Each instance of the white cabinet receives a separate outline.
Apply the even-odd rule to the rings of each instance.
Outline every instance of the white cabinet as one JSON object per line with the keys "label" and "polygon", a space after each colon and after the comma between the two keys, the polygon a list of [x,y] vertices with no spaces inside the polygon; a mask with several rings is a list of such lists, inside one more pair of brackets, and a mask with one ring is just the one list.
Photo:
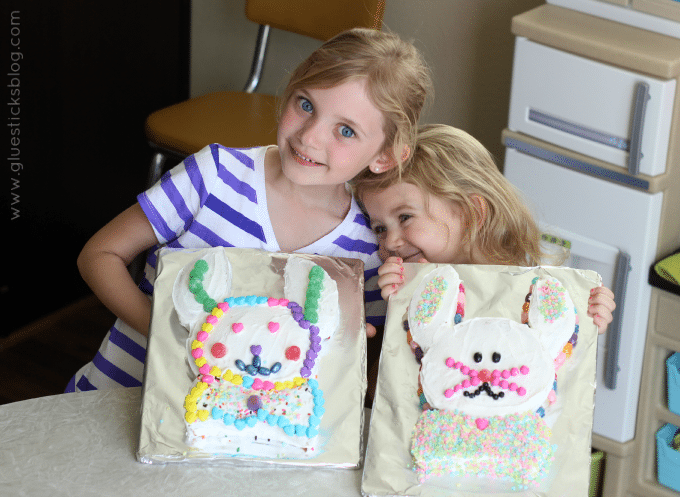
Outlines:
{"label": "white cabinet", "polygon": [[665,360],[644,362],[653,292],[647,280],[652,261],[680,247],[680,44],[680,39],[548,4],[514,17],[512,27],[516,42],[508,129],[503,134],[506,151],[504,174],[525,194],[544,229],[573,247],[572,266],[597,270],[616,294],[617,311],[606,335],[598,341],[598,368],[592,445],[607,452],[604,496],[614,496],[658,488],[648,474],[653,461],[640,462],[641,454],[653,454],[653,447],[638,448],[641,440],[648,445],[661,420],[648,418],[659,411],[642,408],[649,396],[640,392],[642,373],[663,379]]}

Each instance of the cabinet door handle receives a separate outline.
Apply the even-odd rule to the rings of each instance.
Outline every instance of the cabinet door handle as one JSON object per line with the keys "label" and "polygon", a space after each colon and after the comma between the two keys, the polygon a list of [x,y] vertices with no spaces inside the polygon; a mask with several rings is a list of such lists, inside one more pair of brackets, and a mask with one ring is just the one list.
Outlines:
{"label": "cabinet door handle", "polygon": [[624,252],[620,252],[617,260],[615,281],[613,290],[616,296],[617,302],[617,307],[614,312],[612,321],[607,332],[606,345],[606,357],[604,373],[604,383],[607,388],[614,390],[617,384],[617,376],[620,369],[618,361],[619,355],[621,331],[624,308],[625,296],[627,287],[628,275],[631,269],[630,260],[630,255]]}
{"label": "cabinet door handle", "polygon": [[649,84],[645,82],[640,82],[636,84],[633,106],[633,111],[631,127],[631,133],[628,163],[628,170],[631,175],[635,175],[639,174],[640,162],[643,156],[641,149],[642,136],[647,102],[650,98],[649,91]]}

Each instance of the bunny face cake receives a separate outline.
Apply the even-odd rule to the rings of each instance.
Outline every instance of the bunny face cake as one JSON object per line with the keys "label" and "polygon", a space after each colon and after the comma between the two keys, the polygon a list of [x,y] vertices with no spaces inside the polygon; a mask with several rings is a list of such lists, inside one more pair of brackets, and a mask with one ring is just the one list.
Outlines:
{"label": "bunny face cake", "polygon": [[253,295],[231,296],[231,271],[229,260],[218,250],[184,267],[178,274],[173,290],[173,301],[181,324],[190,332],[187,341],[187,358],[195,380],[185,399],[186,444],[211,454],[282,458],[307,458],[315,456],[319,449],[319,427],[324,411],[324,396],[316,377],[321,353],[339,324],[337,284],[321,267],[304,258],[288,257],[283,278],[285,299]]}
{"label": "bunny face cake", "polygon": [[442,266],[427,274],[414,293],[409,307],[408,338],[420,362],[419,393],[423,410],[414,429],[411,442],[411,453],[421,482],[434,475],[475,476],[508,481],[520,488],[537,485],[548,474],[556,447],[550,443],[551,431],[543,416],[556,400],[556,372],[576,343],[578,320],[570,296],[559,281],[551,277],[535,278],[520,313],[522,323],[505,318],[480,317],[465,319],[465,291],[457,272],[451,266]]}

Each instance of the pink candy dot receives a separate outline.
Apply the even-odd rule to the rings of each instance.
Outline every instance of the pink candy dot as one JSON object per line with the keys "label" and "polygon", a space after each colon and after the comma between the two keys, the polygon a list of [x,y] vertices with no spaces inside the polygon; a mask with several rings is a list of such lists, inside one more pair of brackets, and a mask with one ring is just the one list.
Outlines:
{"label": "pink candy dot", "polygon": [[522,365],[524,366],[521,366],[520,371],[523,375],[525,375],[529,373],[529,369],[526,365]]}
{"label": "pink candy dot", "polygon": [[201,348],[195,348],[197,349],[193,349],[191,353],[194,358],[199,358],[203,356],[203,349]]}
{"label": "pink candy dot", "polygon": [[469,387],[471,384],[471,382],[467,379],[462,382],[462,386],[465,388]]}
{"label": "pink candy dot", "polygon": [[517,390],[518,386],[516,383],[511,383],[509,386],[509,390],[513,391]]}
{"label": "pink candy dot", "polygon": [[506,389],[508,389],[509,384],[508,383],[506,380],[502,380],[500,383],[501,388]]}
{"label": "pink candy dot", "polygon": [[279,300],[274,298],[269,298],[268,301],[268,305],[271,307],[273,307],[279,304]]}
{"label": "pink candy dot", "polygon": [[214,377],[211,375],[205,375],[202,377],[202,381],[209,384],[213,382],[214,382]]}
{"label": "pink candy dot", "polygon": [[473,378],[472,376],[471,383],[474,386],[480,385],[481,381],[478,377],[474,376]]}
{"label": "pink candy dot", "polygon": [[501,375],[504,379],[508,379],[510,376],[511,375],[509,371],[507,370],[503,370],[503,373],[502,371]]}
{"label": "pink candy dot", "polygon": [[289,304],[289,300],[284,298],[279,300],[279,305],[283,306],[287,306]]}
{"label": "pink candy dot", "polygon": [[515,367],[511,369],[510,372],[512,376],[515,376],[519,374],[519,372],[518,368]]}
{"label": "pink candy dot", "polygon": [[229,310],[229,306],[227,302],[222,302],[217,304],[217,307],[224,312],[226,312]]}
{"label": "pink candy dot", "polygon": [[478,376],[478,372],[476,370],[472,369],[470,369],[468,373],[469,376],[472,377],[476,377]]}
{"label": "pink candy dot", "polygon": [[206,322],[213,325],[217,323],[218,322],[218,318],[215,316],[211,314],[206,318]]}
{"label": "pink candy dot", "polygon": [[462,366],[460,369],[460,371],[464,374],[468,374],[469,370],[470,370],[469,367],[465,366]]}
{"label": "pink candy dot", "polygon": [[273,383],[269,381],[264,381],[262,385],[262,389],[267,390],[273,390],[275,387],[274,383]]}
{"label": "pink candy dot", "polygon": [[263,383],[261,379],[257,378],[256,378],[253,383],[252,386],[253,389],[262,389],[263,387]]}
{"label": "pink candy dot", "polygon": [[205,364],[199,368],[199,372],[204,375],[208,375],[210,373],[211,367],[207,363]]}
{"label": "pink candy dot", "polygon": [[197,333],[197,340],[201,342],[204,342],[208,337],[208,333],[204,331],[201,331]]}
{"label": "pink candy dot", "polygon": [[452,389],[447,389],[445,392],[445,397],[448,398],[452,397],[454,393],[454,390]]}
{"label": "pink candy dot", "polygon": [[446,363],[447,367],[452,368],[456,362],[450,357],[446,359]]}
{"label": "pink candy dot", "polygon": [[518,395],[523,396],[526,394],[526,389],[523,387],[519,387],[517,390]]}
{"label": "pink candy dot", "polygon": [[295,346],[291,346],[287,348],[285,352],[285,356],[288,360],[297,361],[300,357],[301,352],[299,347]]}
{"label": "pink candy dot", "polygon": [[462,367],[462,363],[459,361],[458,361],[454,364],[453,368],[456,369],[458,369]]}
{"label": "pink candy dot", "polygon": [[453,389],[454,393],[460,390],[463,387],[459,384],[458,384],[456,385],[455,385]]}

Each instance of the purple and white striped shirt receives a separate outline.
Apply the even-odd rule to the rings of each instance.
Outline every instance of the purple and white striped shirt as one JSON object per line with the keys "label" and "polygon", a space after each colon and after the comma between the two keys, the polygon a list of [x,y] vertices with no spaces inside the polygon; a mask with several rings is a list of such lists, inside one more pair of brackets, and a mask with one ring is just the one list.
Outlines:
{"label": "purple and white striped shirt", "polygon": [[[186,159],[163,176],[160,182],[138,196],[138,201],[149,220],[161,245],[173,248],[202,248],[218,246],[259,249],[272,252],[280,251],[268,214],[264,175],[264,159],[267,147],[247,149],[230,149],[214,143]],[[384,324],[386,303],[382,300],[377,282],[380,263],[376,236],[353,198],[350,209],[344,220],[330,233],[295,252],[360,259],[364,262],[366,316],[368,322],[377,325]],[[119,319],[107,336],[94,361],[82,368],[71,381],[66,391],[83,390],[141,385],[146,343],[146,339]],[[156,256],[155,251],[150,251],[140,288],[151,296],[155,278]]]}

